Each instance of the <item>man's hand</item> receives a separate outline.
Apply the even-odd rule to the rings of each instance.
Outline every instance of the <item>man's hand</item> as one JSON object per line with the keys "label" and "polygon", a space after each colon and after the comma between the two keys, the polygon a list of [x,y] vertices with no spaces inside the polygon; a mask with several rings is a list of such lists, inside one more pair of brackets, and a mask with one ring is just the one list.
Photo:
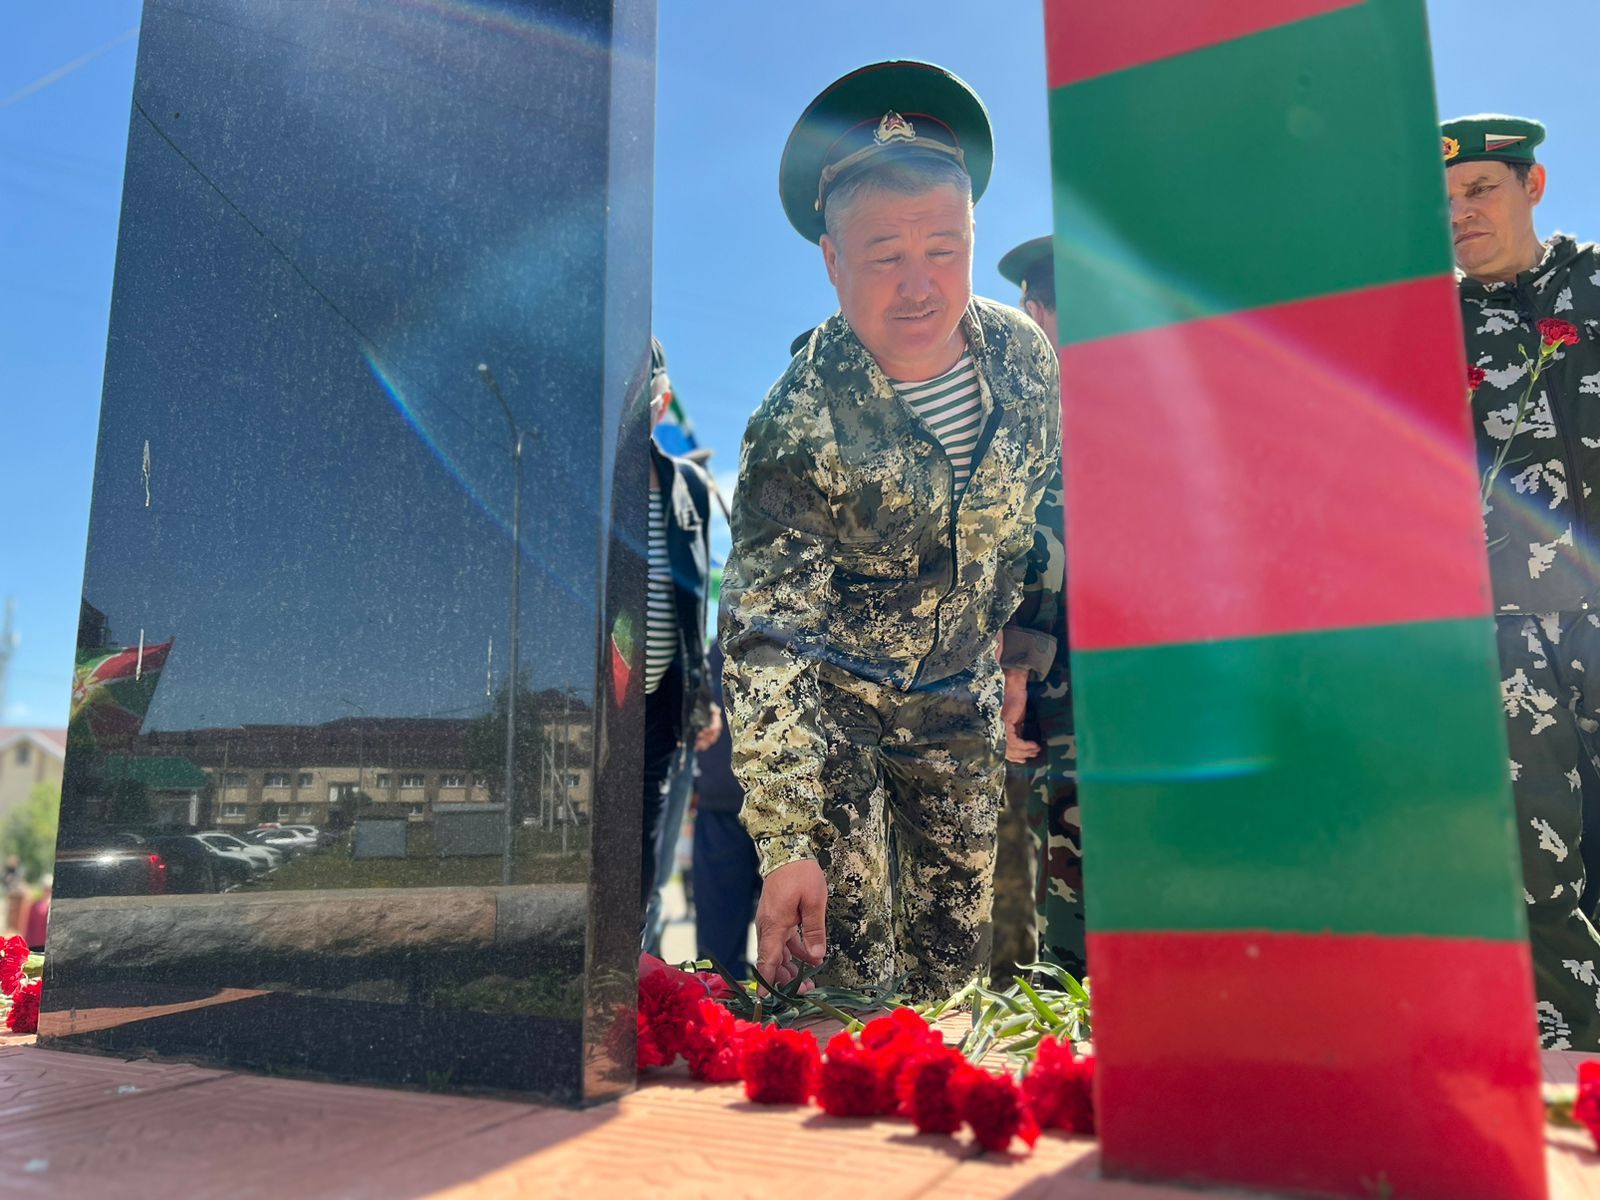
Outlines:
{"label": "man's hand", "polygon": [[1005,756],[1008,762],[1023,763],[1040,754],[1042,747],[1037,743],[1027,740],[1022,736],[1021,727],[1026,713],[1028,673],[1026,669],[1005,669],[1004,674],[1005,687],[1001,713],[1005,730],[1006,744]]}
{"label": "man's hand", "polygon": [[799,976],[801,962],[820,966],[826,951],[826,913],[828,890],[822,870],[814,859],[798,859],[774,870],[765,878],[755,919],[758,943],[756,967],[762,977],[778,987],[784,987]]}
{"label": "man's hand", "polygon": [[710,715],[708,724],[695,737],[695,748],[697,752],[704,752],[717,742],[721,735],[723,727],[723,714],[720,705],[713,703],[710,707]]}

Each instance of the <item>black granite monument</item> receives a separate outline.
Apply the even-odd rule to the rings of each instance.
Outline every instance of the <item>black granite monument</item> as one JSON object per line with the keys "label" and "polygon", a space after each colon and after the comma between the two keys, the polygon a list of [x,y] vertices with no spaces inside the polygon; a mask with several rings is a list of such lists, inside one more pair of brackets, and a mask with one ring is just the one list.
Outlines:
{"label": "black granite monument", "polygon": [[594,1102],[631,1085],[637,928],[643,578],[655,21],[654,0],[148,0],[140,33],[40,1031],[49,1048],[178,1059],[326,1078]]}

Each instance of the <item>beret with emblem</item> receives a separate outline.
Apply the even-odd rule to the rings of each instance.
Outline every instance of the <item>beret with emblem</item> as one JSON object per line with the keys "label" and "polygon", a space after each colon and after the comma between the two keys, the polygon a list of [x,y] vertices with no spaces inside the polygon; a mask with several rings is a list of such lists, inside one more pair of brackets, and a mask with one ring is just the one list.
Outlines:
{"label": "beret with emblem", "polygon": [[1531,163],[1535,161],[1534,150],[1546,137],[1544,124],[1531,119],[1495,114],[1481,114],[1457,118],[1441,123],[1443,157],[1447,166],[1474,161],[1500,161],[1508,163]]}
{"label": "beret with emblem", "polygon": [[1054,271],[1053,240],[1049,234],[1020,244],[1009,251],[1000,259],[997,268],[999,275],[1021,288],[1024,299],[1032,289],[1048,281],[1053,283]]}
{"label": "beret with emblem", "polygon": [[809,104],[791,132],[780,161],[780,197],[789,222],[809,240],[817,243],[825,232],[823,204],[830,190],[861,171],[892,156],[929,156],[962,165],[972,182],[972,195],[975,202],[986,188],[993,166],[992,134],[987,110],[972,88],[945,68],[913,60],[894,60],[865,66],[833,82]]}

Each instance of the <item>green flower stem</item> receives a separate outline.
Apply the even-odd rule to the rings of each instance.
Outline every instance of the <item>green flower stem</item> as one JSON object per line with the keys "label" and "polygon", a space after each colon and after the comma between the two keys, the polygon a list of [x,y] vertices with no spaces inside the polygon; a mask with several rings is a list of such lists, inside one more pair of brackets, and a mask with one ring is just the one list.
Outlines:
{"label": "green flower stem", "polygon": [[1490,468],[1484,475],[1480,499],[1480,507],[1486,507],[1494,484],[1504,464],[1515,439],[1531,406],[1532,393],[1543,369],[1553,358],[1560,344],[1546,341],[1541,343],[1537,357],[1532,359],[1523,349],[1524,359],[1530,362],[1530,374],[1517,408],[1514,418],[1512,430],[1499,449]]}

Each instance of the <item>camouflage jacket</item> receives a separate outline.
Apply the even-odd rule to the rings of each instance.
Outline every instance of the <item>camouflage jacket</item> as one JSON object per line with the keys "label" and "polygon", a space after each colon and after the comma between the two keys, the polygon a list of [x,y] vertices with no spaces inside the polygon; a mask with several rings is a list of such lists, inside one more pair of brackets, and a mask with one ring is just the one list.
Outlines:
{"label": "camouflage jacket", "polygon": [[[936,439],[901,397],[839,313],[816,329],[750,421],[744,440],[732,522],[733,546],[724,572],[720,620],[735,771],[747,791],[743,819],[759,847],[763,872],[811,854],[826,833],[819,773],[827,750],[818,715],[820,662],[906,691],[977,666],[1021,601],[1037,503],[1059,454],[1059,369],[1054,349],[1027,316],[993,301],[973,298],[962,324],[977,367],[985,423],[961,504],[953,505],[953,469]],[[1048,630],[1031,636],[1054,652]]]}
{"label": "camouflage jacket", "polygon": [[[1588,545],[1600,526],[1600,351],[1600,257],[1595,246],[1558,234],[1549,240],[1542,263],[1509,282],[1485,284],[1461,277],[1459,283],[1468,361],[1487,373],[1471,402],[1481,479],[1486,478],[1494,459],[1509,438],[1512,442],[1484,508],[1496,612],[1571,612],[1600,602],[1600,574]],[[1528,380],[1530,356],[1536,356],[1542,339],[1535,322],[1549,316],[1569,322],[1579,329],[1579,344],[1564,347],[1539,375],[1529,409],[1519,426],[1515,419]]]}
{"label": "camouflage jacket", "polygon": [[1070,674],[1065,566],[1063,480],[1059,467],[1052,473],[1036,512],[1033,546],[1029,556],[1021,604],[1012,619],[1013,625],[1049,631],[1054,643],[1050,662],[1041,677],[1031,678],[1028,687],[1028,718],[1023,732],[1032,739],[1059,737],[1072,733]]}

